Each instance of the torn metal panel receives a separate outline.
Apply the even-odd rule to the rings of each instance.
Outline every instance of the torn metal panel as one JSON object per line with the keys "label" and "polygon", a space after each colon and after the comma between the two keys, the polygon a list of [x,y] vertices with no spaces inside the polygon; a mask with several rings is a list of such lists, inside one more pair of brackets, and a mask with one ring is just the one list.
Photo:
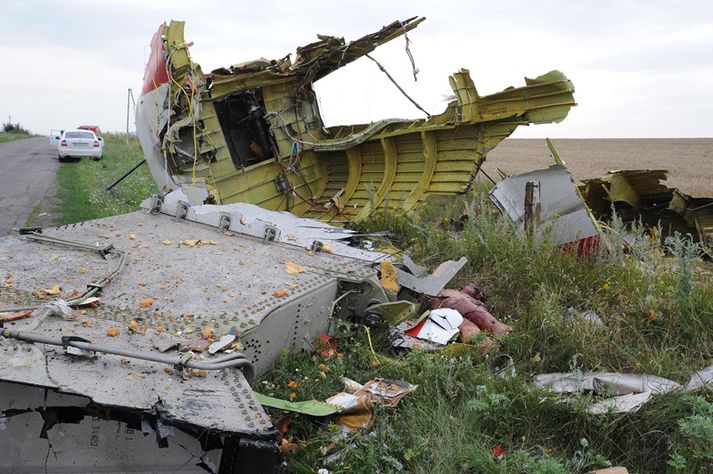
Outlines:
{"label": "torn metal panel", "polygon": [[480,97],[467,69],[459,70],[449,79],[456,97],[441,114],[418,120],[387,119],[374,123],[324,128],[313,82],[415,28],[424,18],[415,18],[391,23],[380,30],[351,42],[332,36],[319,36],[319,41],[297,49],[294,62],[289,55],[277,60],[260,59],[214,70],[206,76],[191,58],[183,35],[185,23],[177,21],[162,25],[153,40],[144,80],[144,90],[137,106],[137,129],[145,157],[159,186],[183,190],[191,205],[249,203],[271,210],[285,210],[304,216],[339,222],[362,219],[379,208],[405,212],[421,204],[428,195],[466,192],[488,152],[521,124],[560,122],[574,104],[572,82],[556,70],[526,82],[524,86]]}
{"label": "torn metal panel", "polygon": [[650,391],[656,394],[666,393],[680,387],[678,383],[657,376],[647,375],[626,374],[611,372],[585,372],[581,373],[561,373],[541,374],[533,377],[533,382],[538,386],[557,393],[574,393],[586,391],[605,396],[621,395],[629,393],[639,393]]}
{"label": "torn metal panel", "polygon": [[700,389],[704,387],[709,390],[713,390],[713,364],[693,374],[690,379],[686,386],[687,391],[692,391]]}
{"label": "torn metal panel", "polygon": [[[316,335],[328,329],[337,295],[346,295],[339,310],[357,312],[373,301],[386,302],[386,295],[379,288],[371,262],[308,249],[229,230],[220,220],[225,214],[186,209],[191,216],[203,216],[209,225],[216,217],[218,226],[212,227],[191,220],[141,212],[43,230],[41,236],[83,242],[78,248],[35,240],[36,234],[0,237],[0,273],[12,276],[12,284],[0,287],[2,306],[35,306],[48,302],[45,288],[52,289],[53,297],[73,298],[88,288],[98,288],[100,295],[73,320],[50,314],[7,321],[0,335],[0,384],[15,383],[82,397],[90,403],[71,408],[76,411],[89,407],[100,411],[109,422],[126,422],[131,429],[138,429],[147,416],[154,430],[171,445],[171,432],[184,432],[196,439],[204,450],[216,449],[220,457],[211,459],[198,450],[195,458],[205,466],[251,467],[271,465],[270,472],[279,462],[276,431],[255,397],[245,374],[237,368],[205,371],[189,369],[194,364],[223,361],[226,353],[211,351],[209,338],[233,337],[232,346],[222,345],[221,350],[243,352],[260,374],[269,370],[285,349],[295,353],[311,348]],[[158,353],[153,340],[156,334],[188,341],[196,353],[177,352],[172,343]],[[94,412],[84,410],[74,420],[80,424],[64,431],[74,437],[88,436],[84,427]],[[58,457],[56,467],[71,460],[83,470],[83,449]],[[264,209],[255,215],[240,209],[248,225],[259,222]],[[306,271],[291,274],[284,269],[288,260]],[[122,440],[109,440],[120,451],[133,448]],[[304,222],[287,213],[285,222],[298,227]],[[171,354],[175,368],[158,361]],[[22,451],[7,462],[22,463]],[[6,392],[0,391],[0,406],[7,403]],[[320,226],[305,233],[331,227],[316,221]],[[0,431],[0,442],[13,431]],[[112,252],[99,252],[112,244]],[[138,473],[146,466],[138,462]]]}
{"label": "torn metal panel", "polygon": [[390,257],[390,255],[380,252],[365,250],[349,245],[349,241],[356,232],[345,228],[333,226],[318,220],[299,217],[291,213],[282,211],[271,211],[249,203],[237,203],[225,205],[206,205],[190,206],[188,198],[181,189],[164,195],[154,196],[143,201],[140,207],[190,221],[208,225],[223,230],[304,248],[313,248],[316,242],[330,245],[326,251],[322,245],[321,250],[345,257],[376,263]]}
{"label": "torn metal panel", "polygon": [[200,466],[209,463],[217,469],[221,460],[221,448],[208,449],[208,436],[198,437],[188,429],[184,431],[180,429],[156,432],[156,417],[152,415],[145,417],[131,411],[96,405],[89,398],[63,394],[47,389],[5,382],[0,382],[0,441],[3,447],[3,455],[0,459],[0,472],[142,472],[146,473],[169,470],[184,473],[218,472]]}
{"label": "torn metal panel", "polygon": [[556,393],[576,393],[587,392],[604,397],[607,397],[591,405],[588,411],[593,414],[603,414],[609,412],[622,413],[636,411],[644,404],[650,400],[652,396],[662,394],[681,389],[681,385],[676,382],[658,376],[603,372],[555,373],[535,375],[532,382],[540,388],[545,388]]}
{"label": "torn metal panel", "polygon": [[446,286],[465,265],[467,262],[467,257],[462,257],[457,261],[448,260],[442,263],[430,274],[414,275],[398,268],[396,268],[398,283],[402,286],[421,294],[429,296],[434,296]]}
{"label": "torn metal panel", "polygon": [[511,218],[520,228],[524,230],[526,183],[531,182],[540,182],[540,224],[535,231],[538,235],[550,237],[557,245],[572,244],[591,246],[591,240],[598,237],[598,231],[583,200],[578,193],[571,174],[564,165],[554,165],[546,169],[533,171],[514,176],[510,176],[497,183],[489,193],[490,198],[502,212]]}
{"label": "torn metal panel", "polygon": [[580,190],[587,204],[597,219],[606,221],[611,218],[612,206],[626,225],[639,221],[650,227],[661,225],[664,238],[677,232],[683,235],[689,234],[698,242],[702,243],[709,255],[713,254],[713,198],[695,198],[687,195],[674,188],[670,188],[663,184],[667,176],[667,170],[623,170],[611,171],[600,178],[583,180]]}

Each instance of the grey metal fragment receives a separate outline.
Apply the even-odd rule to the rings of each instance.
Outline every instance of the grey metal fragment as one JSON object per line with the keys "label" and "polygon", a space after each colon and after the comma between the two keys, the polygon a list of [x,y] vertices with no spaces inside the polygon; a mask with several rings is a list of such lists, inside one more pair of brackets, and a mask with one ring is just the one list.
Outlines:
{"label": "grey metal fragment", "polygon": [[533,171],[514,176],[510,176],[497,183],[489,193],[490,198],[502,212],[511,218],[520,228],[524,228],[525,212],[525,190],[527,182],[534,181],[540,181],[540,225],[536,230],[536,234],[541,236],[546,235],[559,245],[578,241],[598,234],[596,227],[584,202],[578,193],[572,175],[564,165],[554,165],[546,169]]}
{"label": "grey metal fragment", "polygon": [[694,391],[700,389],[704,387],[709,390],[713,390],[713,364],[693,374],[690,379],[686,387],[686,391]]}
{"label": "grey metal fragment", "polygon": [[467,263],[467,257],[461,257],[457,262],[450,260],[441,263],[431,274],[418,276],[407,272],[396,267],[398,283],[402,286],[419,293],[429,296],[434,296],[438,294]]}
{"label": "grey metal fragment", "polygon": [[210,354],[214,354],[223,349],[232,343],[237,337],[233,334],[227,334],[222,336],[219,340],[213,343],[209,346],[208,351]]}

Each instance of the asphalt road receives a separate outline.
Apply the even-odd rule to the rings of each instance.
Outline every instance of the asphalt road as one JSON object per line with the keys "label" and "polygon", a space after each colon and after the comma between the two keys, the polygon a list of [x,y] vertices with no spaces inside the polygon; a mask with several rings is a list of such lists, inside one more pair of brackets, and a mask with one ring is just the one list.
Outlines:
{"label": "asphalt road", "polygon": [[56,173],[59,166],[56,150],[50,147],[48,137],[37,137],[0,143],[0,236],[9,234],[12,229],[25,226],[28,218],[33,209],[38,202],[45,202],[52,199],[56,193]]}

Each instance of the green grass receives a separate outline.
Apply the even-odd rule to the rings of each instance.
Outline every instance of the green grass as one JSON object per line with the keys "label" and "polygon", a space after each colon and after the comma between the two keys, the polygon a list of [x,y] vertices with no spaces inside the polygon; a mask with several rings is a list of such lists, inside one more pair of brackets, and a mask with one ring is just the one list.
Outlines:
{"label": "green grass", "polygon": [[[391,229],[393,242],[410,251],[413,258],[431,264],[465,255],[470,261],[452,285],[475,281],[488,289],[491,312],[516,328],[513,334],[499,338],[500,352],[512,355],[519,376],[509,381],[488,374],[488,356],[445,357],[439,354],[393,352],[382,334],[376,333],[376,350],[395,361],[373,368],[364,332],[350,327],[337,341],[344,358],[325,361],[315,354],[284,358],[274,371],[263,378],[258,389],[285,398],[294,390],[286,386],[291,379],[300,382],[296,400],[322,399],[342,390],[341,375],[363,382],[375,377],[396,378],[419,384],[419,389],[404,399],[397,409],[377,409],[374,429],[347,442],[334,435],[338,430],[319,421],[296,416],[290,433],[303,442],[286,456],[289,472],[314,472],[315,467],[326,467],[335,472],[394,472],[402,469],[413,472],[580,472],[613,464],[627,466],[631,472],[706,472],[713,460],[713,395],[675,393],[657,397],[634,414],[593,416],[586,413],[590,397],[554,397],[534,388],[529,379],[533,374],[557,371],[594,370],[655,374],[685,383],[691,373],[713,363],[713,290],[709,264],[696,263],[679,249],[677,258],[664,257],[661,245],[640,230],[630,254],[617,253],[584,260],[565,254],[549,242],[537,242],[521,237],[511,223],[494,210],[481,189],[466,197],[440,199],[421,211],[417,218],[378,214],[362,226],[362,230]],[[563,313],[568,306],[596,311],[606,323],[606,330],[566,322]],[[470,216],[463,232],[449,231],[449,220],[465,213]],[[327,467],[325,454],[344,449],[344,456]],[[506,455],[498,461],[490,452],[497,443],[504,447]],[[326,380],[319,373],[320,362],[331,367]],[[608,234],[610,241],[621,242],[621,237],[615,229]]]}
{"label": "green grass", "polygon": [[28,134],[22,133],[8,132],[0,131],[0,143],[16,140],[29,138],[33,136]]}
{"label": "green grass", "polygon": [[59,197],[61,201],[61,223],[66,224],[124,213],[136,210],[143,199],[158,191],[146,165],[142,166],[109,192],[105,189],[143,158],[141,147],[136,139],[122,134],[103,134],[105,141],[103,159],[99,161],[84,158],[77,162],[61,163],[57,177],[59,185]]}
{"label": "green grass", "polygon": [[[487,368],[490,354],[447,357],[439,353],[397,352],[388,347],[385,331],[371,331],[382,364],[374,366],[364,330],[342,322],[337,332],[338,358],[323,359],[319,354],[284,355],[274,370],[256,382],[255,390],[286,399],[294,391],[298,400],[324,399],[342,390],[342,375],[363,382],[375,377],[402,379],[420,386],[394,409],[376,407],[374,429],[350,438],[339,437],[339,428],[327,420],[293,415],[290,431],[298,447],[286,454],[286,471],[312,473],[322,466],[333,472],[392,472],[441,473],[481,472],[551,473],[582,472],[611,465],[624,465],[632,472],[709,472],[713,458],[713,393],[674,393],[658,396],[635,413],[592,416],[585,411],[592,400],[587,396],[553,396],[536,388],[530,383],[533,374],[557,371],[594,370],[654,374],[685,383],[691,373],[713,363],[713,279],[710,264],[695,261],[695,248],[682,241],[672,247],[674,257],[665,257],[662,244],[638,228],[628,253],[617,251],[584,260],[564,253],[551,243],[524,238],[489,202],[484,189],[477,189],[467,196],[435,199],[415,216],[378,214],[360,226],[361,230],[390,230],[394,233],[387,242],[408,250],[414,259],[432,267],[442,261],[466,256],[469,262],[450,286],[476,281],[489,292],[491,312],[517,330],[498,339],[499,352],[513,356],[518,376],[508,380],[492,376]],[[59,174],[65,223],[130,211],[156,189],[145,166],[121,184],[115,194],[103,190],[141,157],[138,143],[120,135],[106,136],[105,160],[62,164]],[[605,321],[606,329],[570,324],[563,313],[569,307],[593,310]],[[615,225],[605,236],[615,250],[624,244],[620,229]],[[462,232],[453,232],[449,222],[465,213],[469,218]],[[499,443],[506,454],[497,460],[490,452]],[[319,364],[326,364],[330,370],[323,375]],[[298,389],[287,387],[290,381],[298,381]],[[328,465],[328,455],[341,454]]]}

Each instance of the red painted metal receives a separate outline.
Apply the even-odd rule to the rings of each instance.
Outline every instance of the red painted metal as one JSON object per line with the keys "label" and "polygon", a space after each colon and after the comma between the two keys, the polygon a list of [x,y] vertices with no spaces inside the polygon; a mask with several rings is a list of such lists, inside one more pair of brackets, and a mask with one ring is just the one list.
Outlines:
{"label": "red painted metal", "polygon": [[155,89],[159,86],[168,82],[168,74],[166,68],[166,59],[165,50],[162,39],[165,24],[162,24],[154,35],[151,42],[151,53],[145,69],[143,88],[142,87],[141,96]]}

